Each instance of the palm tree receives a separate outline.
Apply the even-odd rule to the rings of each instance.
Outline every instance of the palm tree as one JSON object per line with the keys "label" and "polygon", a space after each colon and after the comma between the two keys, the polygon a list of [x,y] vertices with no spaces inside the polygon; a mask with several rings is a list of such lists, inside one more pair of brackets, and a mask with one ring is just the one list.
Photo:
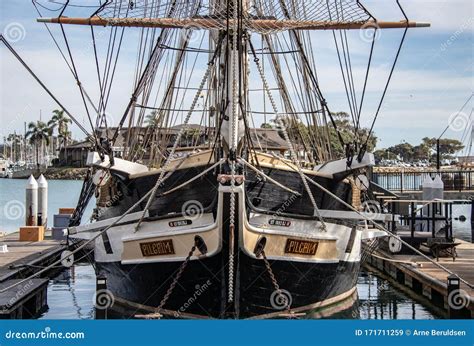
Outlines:
{"label": "palm tree", "polygon": [[161,119],[161,115],[160,113],[159,115],[157,110],[153,110],[150,114],[146,115],[145,120],[145,124],[149,127],[154,129],[160,125]]}
{"label": "palm tree", "polygon": [[10,142],[10,154],[11,160],[15,162],[18,161],[18,157],[20,153],[21,136],[16,134],[16,132],[12,134],[8,134],[7,141]]}
{"label": "palm tree", "polygon": [[53,132],[55,127],[59,128],[58,129],[58,140],[60,144],[59,147],[59,151],[61,148],[61,146],[65,148],[67,146],[68,142],[71,137],[71,133],[68,128],[68,124],[72,122],[70,118],[65,114],[64,110],[60,110],[56,109],[57,110],[53,110],[53,114],[52,119],[48,121],[48,125],[51,129],[51,132]]}
{"label": "palm tree", "polygon": [[52,133],[52,129],[45,123],[41,121],[35,122],[30,122],[28,126],[28,130],[25,135],[29,140],[30,144],[35,145],[36,155],[36,163],[39,170],[40,165],[39,160],[39,148],[44,142],[47,146],[49,144]]}

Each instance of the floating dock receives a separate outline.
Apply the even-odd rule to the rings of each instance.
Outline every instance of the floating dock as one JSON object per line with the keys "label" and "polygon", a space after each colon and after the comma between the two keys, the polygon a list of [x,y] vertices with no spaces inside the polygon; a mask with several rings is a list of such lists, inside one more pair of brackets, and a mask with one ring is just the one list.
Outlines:
{"label": "floating dock", "polygon": [[456,239],[459,244],[456,248],[457,256],[454,261],[452,257],[440,257],[437,262],[452,272],[458,277],[468,282],[469,286],[461,280],[459,288],[451,289],[447,281],[450,274],[420,255],[392,254],[380,248],[370,254],[365,265],[371,271],[381,273],[407,288],[421,297],[426,298],[437,307],[446,312],[446,317],[453,318],[474,318],[474,270],[474,244],[462,240]]}
{"label": "floating dock", "polygon": [[0,256],[0,319],[7,319],[32,318],[36,316],[47,307],[47,286],[49,279],[38,277],[27,280],[18,285],[17,283],[49,265],[58,259],[62,251],[66,249],[66,242],[51,239],[47,239],[37,242],[31,242],[19,241],[19,233],[12,233],[0,237],[0,245],[7,245],[7,252],[3,252]]}

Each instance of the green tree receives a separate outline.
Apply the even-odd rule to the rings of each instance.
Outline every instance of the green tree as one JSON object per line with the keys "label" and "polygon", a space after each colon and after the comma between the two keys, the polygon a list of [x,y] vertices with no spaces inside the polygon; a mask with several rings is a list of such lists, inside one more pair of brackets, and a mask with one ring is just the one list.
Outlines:
{"label": "green tree", "polygon": [[9,134],[6,139],[8,143],[9,141],[10,147],[10,156],[13,161],[18,161],[21,154],[21,148],[22,136],[15,133],[11,134]]}
{"label": "green tree", "polygon": [[430,155],[430,148],[423,143],[413,147],[413,160],[416,161],[429,159]]}
{"label": "green tree", "polygon": [[28,126],[28,130],[26,133],[26,138],[29,139],[30,144],[35,145],[36,157],[36,164],[39,170],[40,165],[39,158],[39,150],[43,143],[47,145],[49,144],[51,135],[52,135],[52,131],[50,127],[45,123],[41,121],[35,122],[30,122]]}
{"label": "green tree", "polygon": [[[318,134],[316,133],[327,132],[329,136],[329,143],[331,147],[331,151],[335,158],[342,158],[346,156],[346,150],[339,141],[339,137],[335,128],[329,123],[327,128],[322,128],[322,131],[318,131],[312,126],[308,127],[301,121],[286,117],[280,115],[280,119],[271,119],[269,124],[262,124],[261,127],[268,125],[273,128],[279,128],[280,122],[284,122],[293,143],[302,144],[301,138],[306,140],[310,138],[311,133]],[[361,145],[365,144],[370,129],[364,128],[359,128],[357,132],[349,118],[349,114],[342,112],[337,112],[332,114],[339,132],[345,144],[357,142]],[[372,152],[376,145],[377,137],[372,133],[367,143],[367,151]],[[283,134],[281,130],[279,130],[279,134],[283,139]]]}
{"label": "green tree", "polygon": [[[338,130],[345,144],[357,142],[362,145],[367,142],[367,152],[373,152],[377,142],[377,138],[373,132],[372,133],[368,141],[367,140],[369,129],[365,128],[359,128],[357,132],[351,120],[350,122],[350,116],[345,112],[337,112],[332,114]],[[336,129],[330,124],[328,123],[331,148],[336,157],[340,158],[345,157],[345,150],[339,140]]]}
{"label": "green tree", "polygon": [[413,161],[414,153],[414,147],[409,143],[404,142],[387,148],[387,151],[395,155],[400,157],[403,161],[409,162]]}
{"label": "green tree", "polygon": [[157,128],[160,124],[161,120],[161,114],[159,114],[157,110],[153,110],[150,114],[146,115],[145,119],[145,123],[147,127],[153,128]]}
{"label": "green tree", "polygon": [[[376,150],[374,154],[377,160],[388,159],[394,159],[398,156],[402,157],[405,161],[410,162],[429,159],[434,160],[436,156],[436,151],[437,147],[436,142],[436,138],[432,138],[424,137],[421,144],[413,146],[411,143],[401,143],[385,149],[384,148]],[[464,148],[464,147],[460,141],[453,139],[440,139],[440,149],[441,159],[452,159],[455,154]]]}
{"label": "green tree", "polygon": [[395,158],[395,155],[390,152],[386,149],[378,149],[373,152],[375,158],[377,162],[381,160],[387,160]]}
{"label": "green tree", "polygon": [[72,123],[71,119],[65,114],[64,110],[60,110],[56,109],[57,110],[53,110],[53,117],[49,120],[48,125],[51,130],[52,134],[57,126],[58,132],[59,149],[60,151],[61,147],[66,148],[71,137],[71,132],[69,131],[68,124]]}
{"label": "green tree", "polygon": [[[455,139],[439,139],[440,149],[440,159],[452,159],[456,153],[463,149],[464,145],[459,141]],[[430,151],[434,152],[433,157],[434,158],[436,154],[437,146],[437,138],[430,138],[426,137],[422,139],[422,145],[426,146]]]}

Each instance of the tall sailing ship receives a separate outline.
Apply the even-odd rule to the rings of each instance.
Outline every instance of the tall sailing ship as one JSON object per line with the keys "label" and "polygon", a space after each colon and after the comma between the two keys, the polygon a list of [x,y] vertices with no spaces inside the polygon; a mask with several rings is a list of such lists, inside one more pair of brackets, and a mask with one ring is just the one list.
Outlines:
{"label": "tall sailing ship", "polygon": [[[427,25],[406,19],[398,22],[378,22],[360,1],[341,0],[109,0],[103,2],[87,17],[73,17],[68,12],[91,10],[67,1],[55,18],[39,18],[39,22],[60,24],[66,48],[63,52],[76,79],[88,115],[98,116],[89,138],[93,144],[87,160],[90,167],[69,231],[70,238],[92,240],[96,272],[107,278],[107,286],[116,301],[157,313],[148,316],[215,318],[256,318],[289,317],[315,309],[331,306],[354,296],[361,260],[362,244],[387,234],[368,227],[361,205],[371,197],[367,174],[374,161],[367,148],[373,131],[361,131],[359,123],[367,80],[361,93],[356,94],[352,73],[347,34],[348,30],[372,30],[370,59],[378,30],[389,28],[407,28]],[[311,33],[317,30],[332,30],[355,131],[351,136],[343,135],[325,99],[318,77]],[[132,95],[117,126],[108,128],[106,112],[125,30],[136,30],[137,62]],[[89,26],[99,82],[99,100],[94,103],[81,83],[65,31],[66,24]],[[92,223],[79,225],[86,206],[93,195],[97,198]],[[98,30],[110,30],[105,60],[100,58]],[[263,119],[267,128],[267,119],[273,119],[273,129],[256,129],[255,122]],[[384,223],[384,214],[374,219]]]}

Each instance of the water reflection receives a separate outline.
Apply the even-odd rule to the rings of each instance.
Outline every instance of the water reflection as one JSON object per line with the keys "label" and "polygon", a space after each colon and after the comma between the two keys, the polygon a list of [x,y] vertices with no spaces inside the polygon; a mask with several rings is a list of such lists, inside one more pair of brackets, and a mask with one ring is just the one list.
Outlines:
{"label": "water reflection", "polygon": [[471,219],[471,206],[468,204],[453,204],[453,210],[452,214],[453,218],[453,228],[455,237],[462,239],[466,241],[474,242],[474,224]]}
{"label": "water reflection", "polygon": [[[329,309],[312,311],[302,318],[309,319],[327,318],[350,319],[432,319],[441,317],[436,311],[422,305],[385,280],[378,277],[371,272],[362,271],[359,276],[357,288],[357,292],[352,298],[333,306]],[[44,319],[94,319],[94,313],[95,275],[92,265],[76,265],[64,271],[51,280],[48,287],[48,303],[49,309],[40,317]]]}
{"label": "water reflection", "polygon": [[440,317],[434,310],[424,306],[408,296],[393,286],[386,280],[380,278],[369,272],[363,271],[360,275],[358,281],[358,291],[359,319],[434,319]]}
{"label": "water reflection", "polygon": [[48,287],[48,310],[39,319],[94,319],[95,274],[92,265],[76,265],[66,270],[65,270],[50,280]]}

